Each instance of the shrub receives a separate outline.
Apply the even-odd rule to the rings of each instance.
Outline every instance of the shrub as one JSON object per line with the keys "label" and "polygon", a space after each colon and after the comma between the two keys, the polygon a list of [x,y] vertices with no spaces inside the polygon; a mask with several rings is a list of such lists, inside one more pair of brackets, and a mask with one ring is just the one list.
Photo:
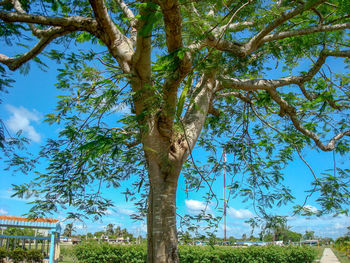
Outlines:
{"label": "shrub", "polygon": [[9,252],[9,256],[12,260],[14,263],[18,263],[25,260],[26,258],[26,251],[20,248],[15,248],[14,250],[10,251]]}
{"label": "shrub", "polygon": [[[309,247],[278,247],[274,246],[264,247],[235,248],[229,247],[214,247],[180,246],[179,251],[180,262],[187,263],[260,263],[310,263],[316,258],[316,251]],[[74,253],[79,262],[90,263],[100,262],[103,263],[142,263],[146,262],[146,246],[126,246],[110,245],[106,243],[101,244],[94,242],[78,244],[74,249]]]}
{"label": "shrub", "polygon": [[33,249],[26,251],[26,258],[28,261],[29,262],[35,263],[39,263],[43,261],[43,257],[44,258],[42,253],[41,250]]}
{"label": "shrub", "polygon": [[146,262],[146,250],[144,246],[127,246],[129,245],[122,246],[110,245],[106,243],[100,244],[96,242],[88,242],[79,244],[74,247],[74,253],[79,262],[90,263],[94,263],[98,262],[103,263],[110,263],[114,262],[123,263],[141,263]]}
{"label": "shrub", "polygon": [[0,263],[4,263],[6,258],[7,258],[8,252],[7,254],[7,250],[3,247],[0,247]]}

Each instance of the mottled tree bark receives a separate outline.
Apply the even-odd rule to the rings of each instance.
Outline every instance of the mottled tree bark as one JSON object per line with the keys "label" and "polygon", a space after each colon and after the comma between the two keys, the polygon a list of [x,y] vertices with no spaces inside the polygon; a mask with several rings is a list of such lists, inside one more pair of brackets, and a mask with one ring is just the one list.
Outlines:
{"label": "mottled tree bark", "polygon": [[149,193],[149,202],[147,223],[148,233],[147,232],[148,240],[148,248],[147,250],[148,254],[147,258],[148,262],[157,263],[175,263],[179,262],[177,246],[178,241],[177,237],[176,220],[176,193],[177,183],[167,183],[160,178],[160,180],[154,180]]}

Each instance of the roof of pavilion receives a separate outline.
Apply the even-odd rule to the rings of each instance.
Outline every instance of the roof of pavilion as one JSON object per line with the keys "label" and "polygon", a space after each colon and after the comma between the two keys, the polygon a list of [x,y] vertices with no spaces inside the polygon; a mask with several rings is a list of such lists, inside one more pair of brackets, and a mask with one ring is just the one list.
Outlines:
{"label": "roof of pavilion", "polygon": [[29,219],[25,217],[11,216],[4,215],[0,215],[0,226],[19,227],[26,227],[39,228],[48,229],[56,227],[59,221],[58,219],[44,218],[37,218]]}

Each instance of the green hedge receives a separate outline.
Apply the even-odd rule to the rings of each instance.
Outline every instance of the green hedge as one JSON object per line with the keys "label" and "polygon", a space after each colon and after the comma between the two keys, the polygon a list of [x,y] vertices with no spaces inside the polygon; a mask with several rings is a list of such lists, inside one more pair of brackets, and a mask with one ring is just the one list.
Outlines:
{"label": "green hedge", "polygon": [[[316,251],[309,247],[278,247],[274,246],[264,247],[235,248],[229,247],[216,247],[180,246],[179,250],[180,262],[185,263],[310,263],[316,258]],[[94,242],[89,243],[83,243],[75,246],[74,253],[79,262],[86,263],[94,263],[98,262],[105,263],[142,263],[146,262],[146,246],[128,246],[110,245],[106,243],[99,244]]]}
{"label": "green hedge", "polygon": [[5,248],[4,247],[0,247],[0,263],[4,263],[6,258],[7,258],[7,254],[8,254]]}
{"label": "green hedge", "polygon": [[18,248],[8,251],[3,247],[0,247],[0,263],[3,263],[7,257],[11,259],[14,263],[18,263],[23,261],[27,262],[36,263],[41,263],[43,260],[43,256],[41,251],[35,249],[25,250],[21,248]]}

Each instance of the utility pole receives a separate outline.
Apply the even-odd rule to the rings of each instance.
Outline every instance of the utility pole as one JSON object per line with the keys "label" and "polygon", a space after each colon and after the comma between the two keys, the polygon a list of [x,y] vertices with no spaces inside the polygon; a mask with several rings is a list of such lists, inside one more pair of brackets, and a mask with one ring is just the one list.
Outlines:
{"label": "utility pole", "polygon": [[223,150],[223,188],[224,194],[223,192],[224,198],[224,241],[228,240],[227,239],[226,234],[226,177],[225,173],[226,157],[226,153],[224,148]]}

